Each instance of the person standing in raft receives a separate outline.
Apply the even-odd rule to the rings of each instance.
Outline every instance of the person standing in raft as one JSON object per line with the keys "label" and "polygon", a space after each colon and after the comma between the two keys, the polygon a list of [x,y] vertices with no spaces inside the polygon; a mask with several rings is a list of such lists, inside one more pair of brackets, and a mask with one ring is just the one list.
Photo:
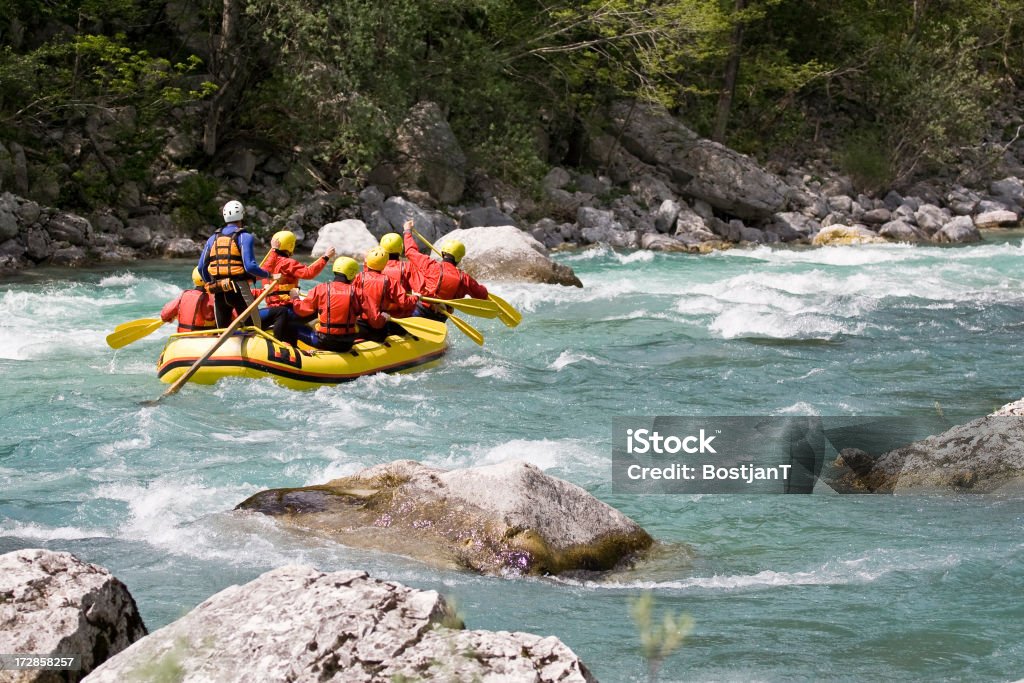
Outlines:
{"label": "person standing in raft", "polygon": [[[267,308],[259,310],[263,329],[270,329],[273,335],[281,341],[294,345],[297,339],[291,331],[298,327],[297,320],[289,304],[293,300],[299,298],[298,281],[315,279],[323,270],[335,253],[334,247],[330,247],[325,254],[307,266],[292,257],[296,242],[296,235],[290,231],[279,231],[271,239],[272,250],[261,266],[271,274],[281,274],[276,290],[265,298]],[[270,286],[272,280],[263,279],[263,288]]]}
{"label": "person standing in raft", "polygon": [[[226,225],[215,232],[207,241],[199,260],[198,268],[214,297],[214,307],[217,326],[223,328],[230,325],[236,313],[240,313],[254,301],[250,284],[258,279],[274,277],[256,262],[253,251],[253,236],[243,227],[244,207],[238,200],[232,200],[223,205],[222,214]],[[260,327],[260,315],[254,309],[250,318],[253,327]]]}
{"label": "person standing in raft", "polygon": [[[440,246],[442,261],[437,261],[421,252],[411,232],[415,222],[410,218],[403,224],[405,253],[412,268],[410,280],[414,290],[423,296],[441,299],[459,299],[468,296],[479,299],[488,299],[488,290],[473,278],[458,268],[457,265],[465,255],[465,246],[459,241],[450,239]],[[444,321],[445,317],[436,307],[419,300],[413,315]]]}
{"label": "person standing in raft", "polygon": [[[403,252],[403,243],[402,236],[397,233],[387,233],[380,239],[380,246],[388,255],[388,261],[384,268],[383,272],[396,288],[404,292],[414,292],[410,280],[411,268],[409,264],[400,259]],[[409,297],[409,304],[403,309],[393,302],[391,306],[387,311],[392,317],[401,318],[412,316],[415,307],[415,301],[414,297]]]}
{"label": "person standing in raft", "polygon": [[[355,289],[351,283],[359,271],[359,265],[355,260],[347,257],[339,257],[334,263],[332,269],[334,276],[333,281],[319,283],[302,299],[292,301],[291,305],[296,317],[292,334],[311,347],[328,351],[345,352],[349,351],[357,337],[357,319],[361,309]],[[315,316],[317,320],[315,330],[301,323],[302,320],[309,320]]]}
{"label": "person standing in raft", "polygon": [[378,246],[367,251],[364,261],[364,268],[355,279],[354,284],[361,309],[360,332],[368,339],[382,343],[390,334],[401,335],[405,333],[404,329],[390,321],[393,316],[389,311],[401,311],[412,310],[416,305],[418,294],[410,295],[382,272],[389,261],[387,252]]}
{"label": "person standing in raft", "polygon": [[161,310],[160,317],[165,324],[178,319],[177,333],[211,329],[216,326],[214,308],[210,295],[206,292],[205,285],[198,269],[194,267],[192,277],[195,288],[184,291],[176,298],[165,305]]}

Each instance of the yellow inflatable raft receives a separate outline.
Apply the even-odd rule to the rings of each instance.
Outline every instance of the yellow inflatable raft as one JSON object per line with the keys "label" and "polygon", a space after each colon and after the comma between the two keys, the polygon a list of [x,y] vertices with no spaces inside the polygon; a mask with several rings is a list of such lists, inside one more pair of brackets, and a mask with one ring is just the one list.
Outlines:
{"label": "yellow inflatable raft", "polygon": [[[343,383],[367,374],[400,372],[430,367],[438,363],[448,347],[446,335],[440,342],[421,339],[412,335],[388,337],[384,343],[367,341],[358,343],[347,353],[321,351],[307,348],[297,349],[256,328],[243,328],[226,340],[191,378],[192,383],[212,384],[223,377],[272,378],[281,385],[295,389],[314,389],[320,386]],[[172,335],[165,345],[157,364],[158,377],[165,383],[173,383],[206,353],[220,335],[221,329],[210,332],[193,332]]]}

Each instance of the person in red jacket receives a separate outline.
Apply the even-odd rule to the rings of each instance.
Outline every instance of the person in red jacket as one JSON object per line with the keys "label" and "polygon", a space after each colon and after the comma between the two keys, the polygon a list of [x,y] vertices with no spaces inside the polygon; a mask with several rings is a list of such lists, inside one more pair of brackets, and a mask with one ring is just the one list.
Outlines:
{"label": "person in red jacket", "polygon": [[360,319],[360,331],[368,339],[381,342],[390,334],[404,334],[404,329],[390,322],[392,315],[388,310],[408,310],[415,307],[418,295],[409,295],[382,272],[389,261],[387,253],[378,246],[368,251],[364,260],[364,269],[356,278],[354,284],[362,311]]}
{"label": "person in red jacket", "polygon": [[[312,347],[329,351],[348,352],[358,336],[357,318],[361,310],[355,288],[351,283],[360,269],[356,260],[346,257],[339,257],[331,268],[335,275],[333,281],[318,284],[302,299],[293,300],[290,305],[296,316],[294,332],[299,339]],[[310,320],[315,316],[317,320],[315,330],[301,323],[302,320]]]}
{"label": "person in red jacket", "polygon": [[175,299],[167,303],[161,311],[160,317],[166,324],[178,319],[178,333],[216,328],[215,315],[212,297],[205,289],[204,283],[198,269],[194,268],[192,277],[195,287],[185,291]]}
{"label": "person in red jacket", "polygon": [[[404,292],[410,292],[414,291],[410,281],[410,277],[412,269],[408,262],[400,260],[404,249],[402,237],[397,233],[387,233],[380,239],[380,246],[388,255],[388,261],[384,268],[383,273],[391,280],[393,284]],[[393,301],[387,312],[397,318],[410,317],[415,309],[415,303],[410,296],[410,305],[400,309]]]}
{"label": "person in red jacket", "polygon": [[[465,247],[460,241],[448,240],[440,246],[442,261],[437,261],[421,252],[411,233],[414,223],[411,219],[403,224],[405,253],[412,267],[410,281],[414,290],[423,296],[444,299],[459,299],[468,296],[479,299],[488,299],[488,290],[473,278],[459,269],[457,265],[465,255]],[[446,317],[428,303],[420,301],[413,315],[444,321]]]}
{"label": "person in red jacket", "polygon": [[[282,274],[277,287],[265,300],[267,307],[260,311],[263,330],[268,330],[281,341],[294,345],[297,340],[293,333],[297,326],[292,309],[288,303],[299,296],[298,288],[300,279],[313,280],[320,274],[335,253],[335,249],[331,246],[326,253],[309,265],[304,265],[292,257],[296,242],[296,235],[290,231],[278,231],[271,239],[271,251],[261,266],[271,274]],[[263,288],[270,287],[271,278],[265,278],[262,282]]]}

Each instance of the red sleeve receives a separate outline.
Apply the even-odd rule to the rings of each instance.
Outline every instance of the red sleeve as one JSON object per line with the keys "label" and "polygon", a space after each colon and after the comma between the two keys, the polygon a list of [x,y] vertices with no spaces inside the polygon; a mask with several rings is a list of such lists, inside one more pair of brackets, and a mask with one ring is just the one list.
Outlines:
{"label": "red sleeve", "polygon": [[[181,294],[173,300],[167,303],[162,309],[160,315],[161,320],[165,323],[171,322],[177,318],[179,310],[181,298]],[[213,318],[212,314],[209,319]]]}
{"label": "red sleeve", "polygon": [[282,260],[275,272],[280,272],[284,275],[290,276],[297,280],[311,280],[316,278],[322,271],[326,265],[326,261],[321,258],[316,259],[313,263],[307,266],[292,258]]}
{"label": "red sleeve", "polygon": [[433,261],[430,256],[421,252],[415,240],[410,232],[405,232],[404,237],[405,255],[414,268],[423,271],[429,266],[429,262]]}
{"label": "red sleeve", "polygon": [[300,317],[307,317],[318,312],[320,300],[324,290],[322,282],[316,286],[302,299],[292,301],[292,306],[294,313]]}
{"label": "red sleeve", "polygon": [[461,272],[461,285],[460,289],[467,293],[472,297],[478,299],[488,299],[488,290],[467,273]]}

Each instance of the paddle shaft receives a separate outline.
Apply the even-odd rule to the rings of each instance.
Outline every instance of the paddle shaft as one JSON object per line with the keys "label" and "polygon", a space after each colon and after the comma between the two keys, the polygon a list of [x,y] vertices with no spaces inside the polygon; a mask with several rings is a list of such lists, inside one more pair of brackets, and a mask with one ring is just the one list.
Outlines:
{"label": "paddle shaft", "polygon": [[465,313],[479,317],[488,318],[494,318],[500,316],[500,311],[496,304],[487,300],[473,299],[449,300],[439,299],[431,297],[421,297],[421,300],[431,303],[446,305]]}
{"label": "paddle shaft", "polygon": [[460,318],[446,311],[440,311],[451,320],[460,331],[480,346],[484,346],[484,337],[476,328]]}
{"label": "paddle shaft", "polygon": [[276,289],[278,280],[274,280],[247,308],[236,317],[206,353],[191,366],[188,371],[166,390],[163,394],[150,404],[156,404],[165,397],[177,393],[184,384],[197,372],[201,365],[213,355],[233,332],[239,328],[244,320],[248,319],[250,315],[269,294]]}

